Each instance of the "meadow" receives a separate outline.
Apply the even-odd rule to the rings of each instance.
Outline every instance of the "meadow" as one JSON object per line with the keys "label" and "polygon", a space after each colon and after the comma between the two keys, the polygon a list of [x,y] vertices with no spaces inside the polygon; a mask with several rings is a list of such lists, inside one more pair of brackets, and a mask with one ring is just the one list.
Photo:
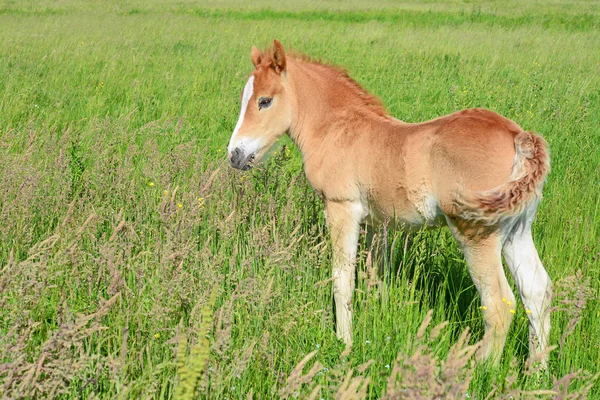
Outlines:
{"label": "meadow", "polygon": [[[105,1],[0,0],[0,398],[193,398],[229,399],[274,398],[600,398],[600,128],[600,3],[592,1],[423,2],[313,1]],[[250,46],[268,47],[276,37],[287,47],[342,67],[367,90],[381,98],[392,116],[410,122],[422,121],[468,107],[486,107],[517,121],[523,128],[541,133],[550,144],[552,169],[534,227],[534,238],[542,259],[555,284],[549,370],[538,370],[528,363],[528,321],[520,303],[500,366],[473,363],[472,352],[484,333],[479,300],[461,254],[447,229],[388,233],[389,263],[380,275],[367,259],[368,247],[361,245],[354,305],[354,346],[349,350],[335,337],[329,248],[321,204],[304,177],[300,155],[288,138],[283,138],[265,163],[246,173],[232,170],[226,163],[226,147],[238,117],[241,91],[251,70]]]}

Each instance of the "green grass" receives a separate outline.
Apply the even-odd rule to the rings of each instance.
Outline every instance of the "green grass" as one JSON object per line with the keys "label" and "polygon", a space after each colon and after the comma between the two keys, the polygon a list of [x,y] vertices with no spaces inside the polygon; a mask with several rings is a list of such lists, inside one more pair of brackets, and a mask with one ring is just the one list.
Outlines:
{"label": "green grass", "polygon": [[[408,122],[422,121],[468,107],[490,108],[545,136],[551,147],[552,169],[533,231],[540,255],[557,286],[571,290],[557,299],[551,342],[558,345],[570,320],[579,322],[550,357],[549,371],[531,376],[523,372],[527,349],[527,321],[520,307],[499,369],[476,366],[468,392],[477,398],[513,390],[505,378],[516,374],[514,387],[527,391],[553,388],[553,381],[577,370],[597,372],[600,355],[600,199],[598,185],[600,178],[600,8],[597,2],[483,2],[425,3],[313,2],[287,3],[214,1],[200,4],[190,2],[60,1],[0,1],[0,374],[0,397],[174,397],[181,376],[191,376],[180,365],[190,365],[207,328],[206,306],[215,287],[217,296],[208,337],[210,345],[208,371],[197,370],[200,397],[234,398],[306,395],[320,384],[319,397],[333,398],[349,370],[371,379],[365,393],[370,399],[393,393],[387,383],[398,354],[411,355],[418,348],[415,336],[428,310],[433,309],[433,325],[448,319],[449,327],[428,347],[443,359],[466,327],[472,330],[471,344],[482,338],[483,325],[477,296],[460,252],[446,229],[390,234],[391,269],[378,278],[365,263],[363,246],[354,301],[355,345],[348,356],[334,334],[331,283],[317,284],[330,278],[330,252],[321,204],[304,178],[299,155],[287,139],[264,165],[246,174],[229,169],[224,153],[239,112],[239,95],[251,69],[250,46],[268,46],[276,37],[286,46],[347,68],[351,76],[383,100],[391,114]],[[317,360],[323,367],[304,385],[287,380],[303,357],[318,349],[303,373]],[[573,380],[569,391],[584,391],[586,378]],[[600,386],[597,382],[588,396],[600,397]],[[363,373],[356,367],[374,360]]]}

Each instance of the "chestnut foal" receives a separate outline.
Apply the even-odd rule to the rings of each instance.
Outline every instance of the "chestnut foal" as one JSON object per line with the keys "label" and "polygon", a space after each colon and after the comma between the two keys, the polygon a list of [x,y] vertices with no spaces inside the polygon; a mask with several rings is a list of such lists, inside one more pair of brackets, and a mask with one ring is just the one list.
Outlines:
{"label": "chestnut foal", "polygon": [[344,72],[334,67],[285,53],[281,44],[276,39],[271,49],[263,53],[253,46],[251,58],[255,68],[243,89],[240,114],[228,147],[229,162],[234,168],[246,170],[259,160],[281,135],[286,131],[302,153],[306,178],[325,203],[326,219],[333,246],[333,279],[337,335],[347,343],[352,341],[352,304],[359,226],[365,221],[370,224],[392,219],[401,227],[447,224],[463,250],[470,274],[480,294],[486,334],[482,355],[497,362],[501,355],[515,308],[515,299],[503,270],[502,253],[514,279],[530,321],[530,351],[532,355],[543,352],[547,345],[550,328],[551,281],[541,262],[532,238],[531,229],[544,182],[549,170],[548,144],[539,136],[523,130],[514,122],[494,112],[482,109],[468,109],[422,123],[405,123],[388,115],[380,101],[363,89]]}

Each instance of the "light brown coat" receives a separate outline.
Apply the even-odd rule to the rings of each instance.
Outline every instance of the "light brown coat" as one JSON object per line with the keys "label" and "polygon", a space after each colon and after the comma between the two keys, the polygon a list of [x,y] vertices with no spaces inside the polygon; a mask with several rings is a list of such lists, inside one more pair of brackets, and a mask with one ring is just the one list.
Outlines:
{"label": "light brown coat", "polygon": [[482,109],[464,110],[423,123],[406,123],[389,116],[379,100],[365,91],[342,70],[301,57],[287,55],[279,42],[275,41],[271,50],[262,53],[254,47],[251,55],[255,68],[242,94],[242,110],[228,149],[231,166],[241,169],[249,169],[284,132],[288,133],[302,154],[306,176],[312,186],[323,198],[333,246],[334,295],[338,336],[348,343],[352,342],[352,316],[351,312],[357,242],[361,223],[372,225],[388,222],[401,227],[447,224],[464,252],[470,273],[480,294],[486,329],[483,356],[499,360],[515,307],[515,299],[504,274],[501,257],[503,252],[531,321],[531,354],[543,352],[546,347],[550,328],[549,315],[551,282],[540,260],[532,240],[531,228],[544,181],[549,171],[549,159],[546,142],[538,135],[525,131],[514,122],[494,112]]}

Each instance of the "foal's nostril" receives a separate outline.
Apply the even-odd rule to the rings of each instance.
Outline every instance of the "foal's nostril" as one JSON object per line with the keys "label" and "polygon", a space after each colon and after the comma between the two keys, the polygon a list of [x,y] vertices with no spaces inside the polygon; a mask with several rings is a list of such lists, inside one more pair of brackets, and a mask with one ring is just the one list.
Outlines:
{"label": "foal's nostril", "polygon": [[231,158],[232,162],[236,162],[240,160],[241,156],[241,152],[240,148],[235,148],[232,154]]}
{"label": "foal's nostril", "polygon": [[240,165],[243,160],[243,153],[241,149],[239,148],[235,148],[231,153],[230,160],[230,164],[236,168],[240,168],[242,166]]}

